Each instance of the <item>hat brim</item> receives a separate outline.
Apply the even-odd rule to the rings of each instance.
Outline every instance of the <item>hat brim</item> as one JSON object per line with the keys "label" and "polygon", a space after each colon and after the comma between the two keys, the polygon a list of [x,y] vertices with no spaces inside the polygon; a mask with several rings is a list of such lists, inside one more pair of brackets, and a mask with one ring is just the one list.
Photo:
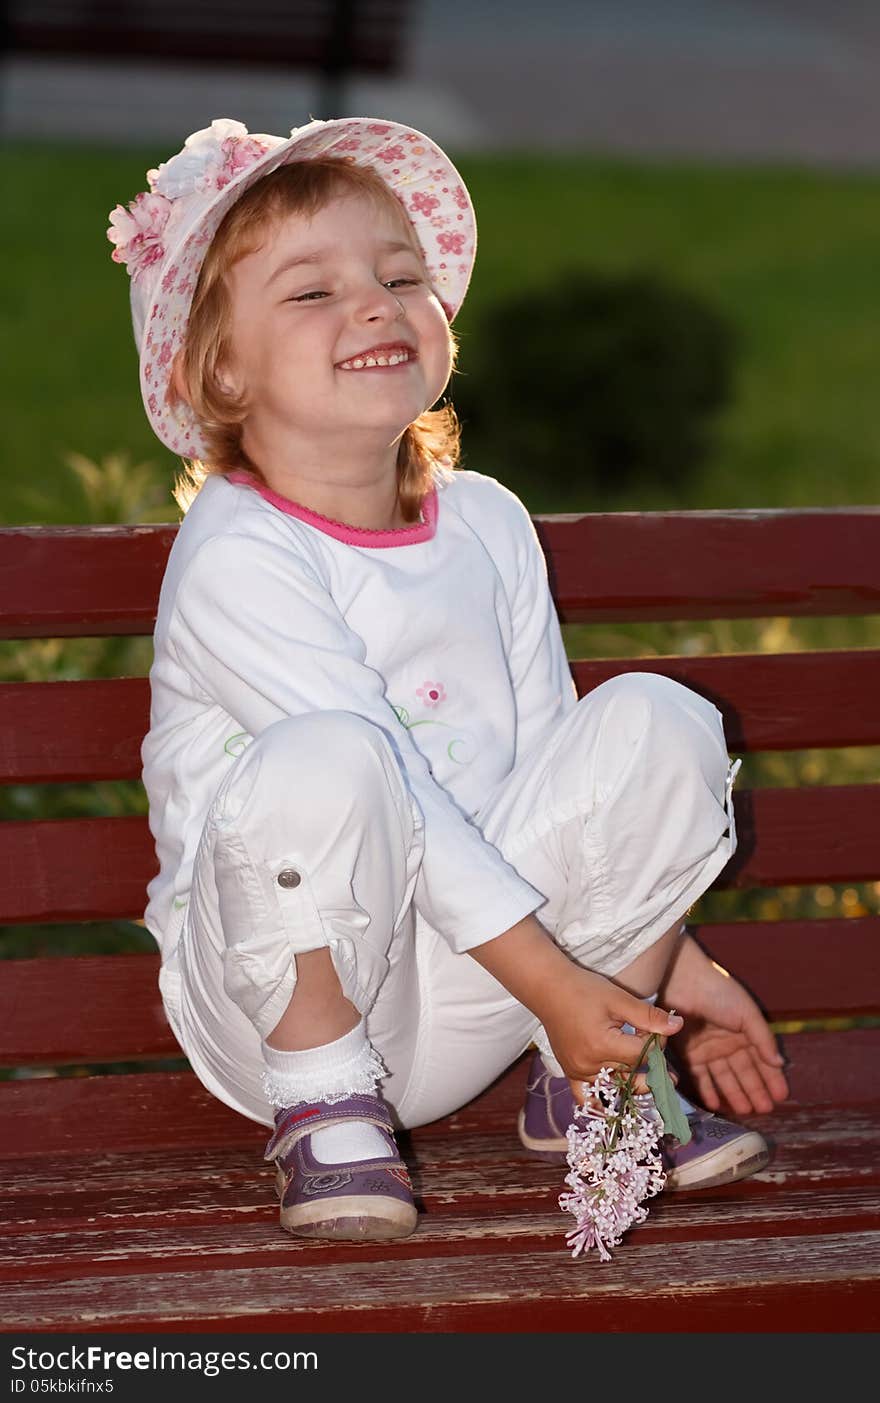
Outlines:
{"label": "hat brim", "polygon": [[153,430],[170,451],[187,458],[203,458],[207,451],[195,415],[184,401],[169,403],[168,394],[174,358],[183,343],[196,284],[208,248],[226,213],[254,183],[284,164],[330,154],[377,170],[400,202],[416,234],[432,286],[451,323],[460,308],[468,288],[476,251],[476,220],[464,181],[448,157],[432,140],[412,127],[372,118],[347,118],[314,122],[293,131],[289,139],[276,146],[234,178],[205,203],[162,260],[151,299],[146,306],[140,344],[140,382],[144,405]]}

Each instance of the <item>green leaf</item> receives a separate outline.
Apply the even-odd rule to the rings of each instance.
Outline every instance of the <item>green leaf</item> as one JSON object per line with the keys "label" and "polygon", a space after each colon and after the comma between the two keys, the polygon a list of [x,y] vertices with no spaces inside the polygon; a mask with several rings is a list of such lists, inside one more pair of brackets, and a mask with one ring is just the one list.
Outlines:
{"label": "green leaf", "polygon": [[692,1135],[688,1121],[682,1110],[674,1085],[669,1075],[664,1054],[658,1043],[653,1041],[648,1053],[648,1063],[647,1082],[664,1125],[664,1131],[675,1136],[683,1146],[690,1142]]}

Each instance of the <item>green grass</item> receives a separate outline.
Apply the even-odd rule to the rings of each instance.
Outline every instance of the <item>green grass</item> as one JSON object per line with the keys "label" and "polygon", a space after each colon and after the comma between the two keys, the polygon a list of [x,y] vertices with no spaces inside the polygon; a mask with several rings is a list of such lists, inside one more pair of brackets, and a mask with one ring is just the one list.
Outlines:
{"label": "green grass", "polygon": [[[472,291],[461,319],[466,367],[468,327],[478,324],[481,308],[513,288],[541,288],[573,266],[619,273],[642,268],[697,292],[729,317],[738,332],[740,347],[734,402],[718,425],[712,459],[684,498],[675,483],[657,483],[613,503],[629,509],[696,508],[865,504],[877,501],[880,478],[880,422],[874,408],[878,371],[876,245],[880,221],[880,178],[784,170],[649,166],[561,159],[462,162],[480,217],[480,252]],[[571,509],[590,509],[574,489]]]}
{"label": "green grass", "polygon": [[[710,299],[733,320],[740,336],[735,400],[718,424],[711,459],[685,492],[675,481],[650,483],[609,504],[628,509],[868,504],[877,501],[880,478],[880,423],[874,409],[879,370],[876,250],[880,219],[880,178],[789,170],[627,164],[583,158],[469,158],[459,160],[479,212],[480,248],[472,288],[458,325],[464,371],[486,307],[510,292],[533,288],[535,296],[571,268],[653,271]],[[112,262],[105,234],[110,209],[145,188],[145,169],[168,153],[156,148],[127,151],[8,142],[0,158],[3,189],[15,195],[3,201],[2,228],[6,256],[0,282],[6,384],[5,471],[0,489],[0,519],[12,524],[86,519],[84,498],[63,457],[74,451],[96,460],[119,452],[155,463],[158,480],[170,489],[179,462],[154,440],[140,403],[125,270]],[[576,487],[564,501],[538,484],[522,484],[522,496],[532,511],[595,508]],[[505,464],[468,460],[469,466],[505,477]],[[168,494],[167,518],[178,514]]]}

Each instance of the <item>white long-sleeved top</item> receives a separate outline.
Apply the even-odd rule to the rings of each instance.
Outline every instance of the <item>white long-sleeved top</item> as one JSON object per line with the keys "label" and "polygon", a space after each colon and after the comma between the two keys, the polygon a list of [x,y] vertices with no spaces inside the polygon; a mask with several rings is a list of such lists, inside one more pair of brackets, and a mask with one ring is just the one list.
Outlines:
{"label": "white long-sleeved top", "polygon": [[209,477],[181,522],[163,577],[154,637],[150,728],[140,754],[159,871],[148,886],[145,922],[166,961],[176,946],[192,878],[193,863],[208,809],[227,770],[247,744],[275,721],[318,709],[356,713],[381,729],[390,741],[423,818],[425,848],[413,899],[419,913],[460,952],[494,938],[543,904],[544,896],[524,880],[471,820],[490,790],[575,706],[577,697],[548,583],[546,562],[528,512],[518,497],[498,481],[474,471],[437,469],[418,524],[381,533],[346,527],[271,492],[246,473]]}

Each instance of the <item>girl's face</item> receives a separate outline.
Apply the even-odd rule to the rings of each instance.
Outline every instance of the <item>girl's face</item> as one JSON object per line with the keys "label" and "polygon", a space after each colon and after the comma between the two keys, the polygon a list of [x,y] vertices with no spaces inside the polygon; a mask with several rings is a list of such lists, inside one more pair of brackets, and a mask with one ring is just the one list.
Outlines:
{"label": "girl's face", "polygon": [[[451,346],[446,314],[431,288],[419,254],[407,233],[405,218],[366,197],[346,191],[312,216],[290,215],[281,222],[261,248],[235,263],[227,278],[232,301],[231,360],[223,375],[236,391],[247,390],[251,403],[244,430],[265,451],[277,446],[306,447],[366,433],[369,440],[389,444],[443,393],[451,372]],[[366,365],[366,359],[402,357],[396,365]]]}

